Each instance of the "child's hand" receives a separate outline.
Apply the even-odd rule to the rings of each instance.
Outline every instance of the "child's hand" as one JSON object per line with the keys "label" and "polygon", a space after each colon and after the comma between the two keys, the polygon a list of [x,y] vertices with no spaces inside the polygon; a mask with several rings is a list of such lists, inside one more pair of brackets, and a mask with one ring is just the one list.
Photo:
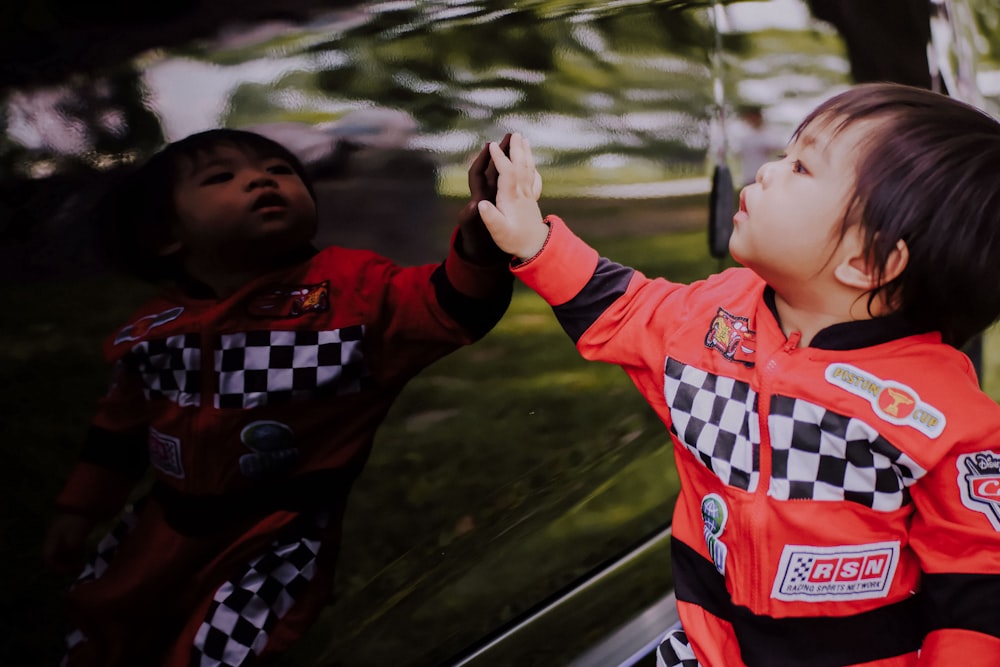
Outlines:
{"label": "child's hand", "polygon": [[63,513],[56,516],[50,525],[43,544],[42,557],[46,566],[59,574],[74,574],[79,571],[83,563],[84,545],[95,524],[94,520],[84,516],[68,513]]}
{"label": "child's hand", "polygon": [[540,175],[536,170],[528,141],[519,134],[514,132],[510,140],[509,159],[504,153],[503,149],[495,143],[490,144],[490,154],[499,174],[496,206],[487,201],[479,201],[479,212],[494,241],[503,250],[521,259],[531,258],[541,250],[548,236],[549,228],[543,221],[537,202],[540,196],[542,184]]}
{"label": "child's hand", "polygon": [[[470,201],[460,213],[459,220],[463,255],[474,262],[485,265],[509,261],[510,257],[496,245],[484,225],[478,210],[478,203],[483,200],[495,204],[497,193],[498,171],[490,156],[489,145],[485,145],[470,167],[468,173],[468,179],[470,194]],[[511,136],[508,132],[498,145],[503,151],[507,151]]]}

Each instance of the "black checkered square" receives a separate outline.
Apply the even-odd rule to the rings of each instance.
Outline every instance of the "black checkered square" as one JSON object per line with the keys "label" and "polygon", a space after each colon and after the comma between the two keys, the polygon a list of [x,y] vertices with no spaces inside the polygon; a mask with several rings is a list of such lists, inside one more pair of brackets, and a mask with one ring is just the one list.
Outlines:
{"label": "black checkered square", "polygon": [[656,661],[657,667],[701,667],[689,643],[685,632],[681,629],[670,632],[658,646],[656,653]]}
{"label": "black checkered square", "polygon": [[215,407],[244,409],[307,398],[319,393],[346,394],[360,391],[367,384],[368,378],[362,350],[363,327],[357,326],[331,331],[252,331],[221,336],[215,354],[215,369],[218,374],[219,388]]}
{"label": "black checkered square", "polygon": [[90,561],[86,563],[75,581],[74,585],[97,579],[103,576],[125,538],[135,527],[138,521],[136,510],[130,506],[122,514],[111,530],[102,537],[98,543],[94,554]]}
{"label": "black checkered square", "polygon": [[[123,513],[118,521],[110,531],[101,538],[93,556],[84,566],[74,582],[73,586],[88,582],[93,581],[103,576],[125,538],[135,527],[138,520],[135,508],[130,506]],[[86,636],[79,628],[70,628],[65,637],[65,646],[67,653],[80,644],[88,640]]]}
{"label": "black checkered square", "polygon": [[783,396],[774,396],[771,402],[769,421],[772,449],[772,473],[769,495],[781,500],[806,499],[829,501],[852,501],[879,511],[893,511],[910,502],[909,487],[927,472],[888,442],[872,427],[859,419],[838,414],[812,403]]}
{"label": "black checkered square", "polygon": [[759,455],[760,441],[756,394],[747,383],[716,375],[668,358],[665,365],[665,395],[671,416],[671,430],[694,455],[726,484],[748,491],[755,490],[759,479]]}
{"label": "black checkered square", "polygon": [[189,664],[201,667],[237,667],[248,663],[262,652],[276,623],[290,610],[296,599],[315,576],[321,541],[321,530],[328,520],[324,514],[303,516],[293,523],[275,540],[267,551],[250,562],[243,573],[222,585],[216,592],[205,619],[196,633]]}
{"label": "black checkered square", "polygon": [[136,344],[124,358],[124,363],[141,374],[147,399],[152,398],[164,397],[182,406],[196,406],[200,404],[200,379],[201,363],[200,336],[196,333],[174,335],[164,339],[146,340]]}

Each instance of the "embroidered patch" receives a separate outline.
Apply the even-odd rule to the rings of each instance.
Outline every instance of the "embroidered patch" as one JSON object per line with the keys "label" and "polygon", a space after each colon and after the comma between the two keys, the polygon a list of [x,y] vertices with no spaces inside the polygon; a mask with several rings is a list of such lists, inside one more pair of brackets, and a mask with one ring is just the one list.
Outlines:
{"label": "embroidered patch", "polygon": [[827,547],[795,545],[786,545],[783,550],[770,597],[785,601],[821,602],[879,598],[887,596],[899,558],[900,545],[898,541],[878,543]]}
{"label": "embroidered patch", "polygon": [[728,516],[728,509],[722,497],[715,493],[704,496],[701,503],[701,509],[704,526],[704,535],[709,553],[716,568],[721,574],[725,575],[725,566],[728,553],[728,546],[721,541],[720,537],[724,531]]}
{"label": "embroidered patch", "polygon": [[882,419],[894,424],[909,426],[919,431],[930,438],[940,437],[947,420],[940,411],[926,403],[922,402],[917,394],[912,388],[891,380],[885,380],[848,364],[834,363],[826,368],[825,377],[828,382],[869,401],[875,414]]}
{"label": "embroidered patch", "polygon": [[268,289],[257,292],[251,296],[248,306],[248,314],[257,317],[282,318],[297,317],[308,312],[316,312],[328,310],[329,304],[329,280],[318,284],[298,286],[286,286]]}
{"label": "embroidered patch", "polygon": [[984,451],[960,456],[957,462],[959,472],[958,481],[963,503],[968,509],[985,514],[995,530],[1000,531],[1000,454],[992,451]]}
{"label": "embroidered patch", "polygon": [[755,332],[749,329],[749,318],[734,315],[720,307],[711,322],[705,338],[705,346],[720,352],[725,359],[752,367],[754,362],[751,356],[755,351]]}
{"label": "embroidered patch", "polygon": [[242,455],[239,460],[240,471],[247,477],[256,480],[289,472],[298,460],[299,450],[293,446],[295,441],[292,430],[284,423],[269,420],[253,421],[242,429],[240,436],[242,442],[255,453]]}
{"label": "embroidered patch", "polygon": [[177,319],[183,312],[183,307],[177,307],[155,314],[146,316],[124,327],[118,334],[114,340],[115,345],[123,342],[137,340],[144,337],[151,329]]}
{"label": "embroidered patch", "polygon": [[164,434],[150,427],[148,445],[150,462],[155,468],[168,475],[179,478],[184,478],[181,454],[181,444],[178,438]]}

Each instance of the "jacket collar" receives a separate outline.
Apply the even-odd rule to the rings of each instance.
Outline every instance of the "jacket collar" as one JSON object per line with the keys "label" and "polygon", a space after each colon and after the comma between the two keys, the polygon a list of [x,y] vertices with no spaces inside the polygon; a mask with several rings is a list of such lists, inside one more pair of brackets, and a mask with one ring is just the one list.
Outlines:
{"label": "jacket collar", "polygon": [[[927,333],[928,329],[917,326],[898,313],[869,319],[837,323],[821,330],[812,339],[810,347],[829,350],[848,350],[868,347],[918,334]],[[766,305],[780,326],[780,319],[777,313],[774,290],[769,286],[765,286],[763,297]]]}

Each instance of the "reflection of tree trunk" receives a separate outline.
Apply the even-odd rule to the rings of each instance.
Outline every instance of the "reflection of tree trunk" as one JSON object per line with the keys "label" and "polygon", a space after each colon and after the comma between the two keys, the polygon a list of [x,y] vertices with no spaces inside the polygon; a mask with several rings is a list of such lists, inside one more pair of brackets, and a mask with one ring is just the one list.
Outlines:
{"label": "reflection of tree trunk", "polygon": [[927,47],[930,37],[930,17],[929,0],[807,0],[814,17],[832,23],[841,34],[846,44],[853,79],[857,82],[890,81],[931,89],[931,79],[927,56]]}

